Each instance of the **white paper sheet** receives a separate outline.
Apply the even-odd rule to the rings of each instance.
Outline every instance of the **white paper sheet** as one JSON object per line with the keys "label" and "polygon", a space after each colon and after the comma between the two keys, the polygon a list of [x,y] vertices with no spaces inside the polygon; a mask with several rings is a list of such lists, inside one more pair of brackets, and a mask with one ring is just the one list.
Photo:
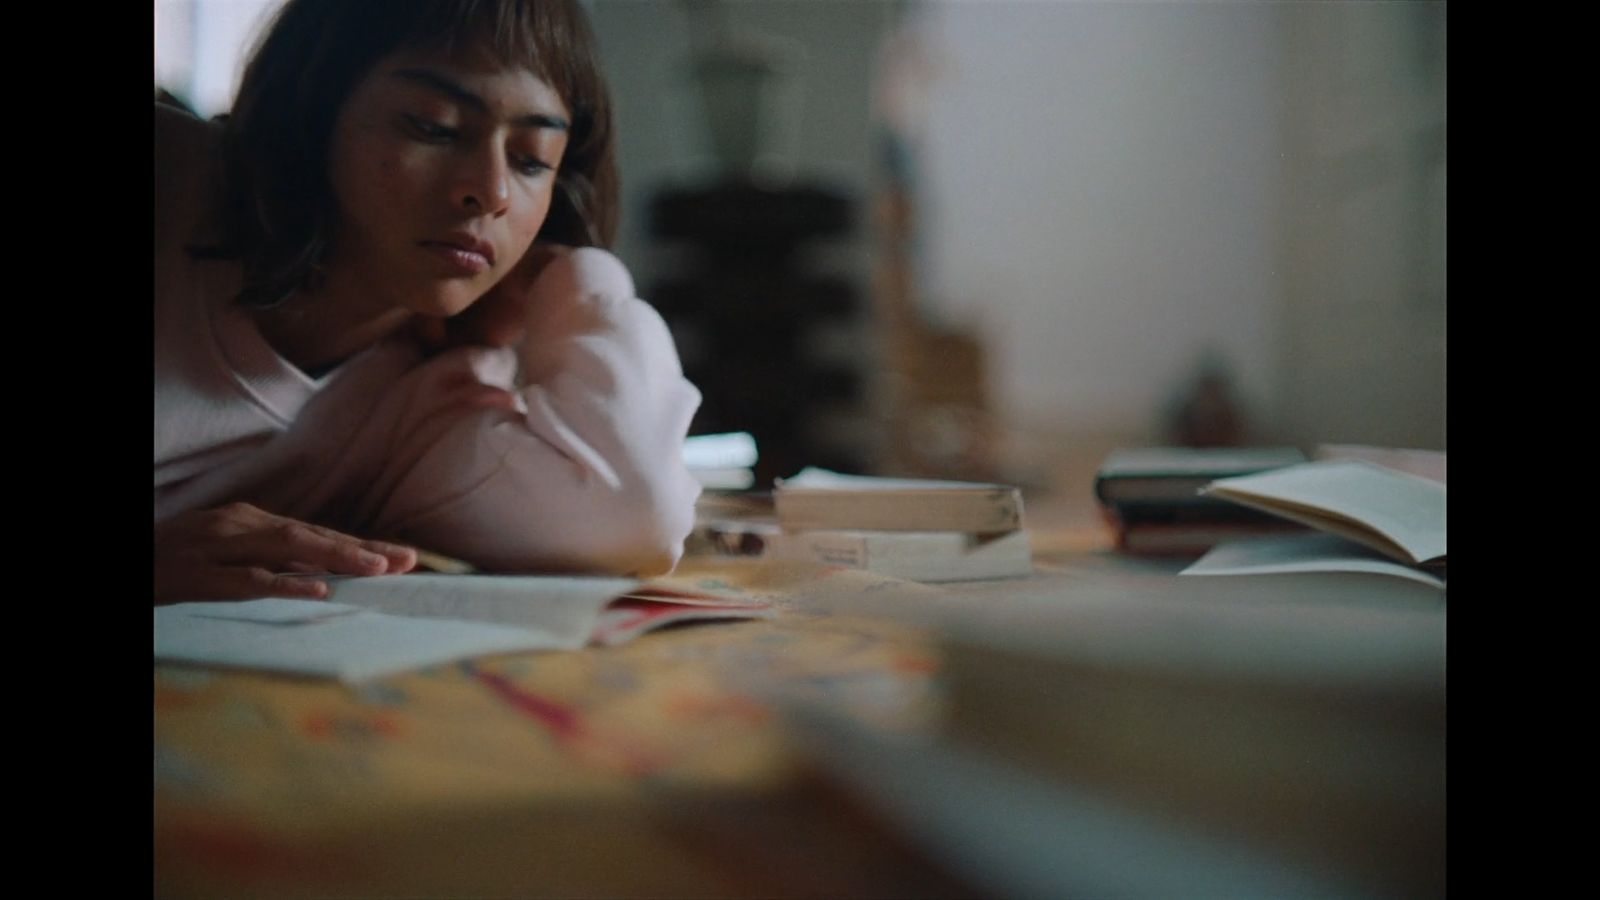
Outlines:
{"label": "white paper sheet", "polygon": [[1226,542],[1215,547],[1203,557],[1182,571],[1179,575],[1242,575],[1284,573],[1354,572],[1390,575],[1445,589],[1446,582],[1428,573],[1392,560],[1375,551],[1336,535],[1318,533],[1250,539]]}
{"label": "white paper sheet", "polygon": [[181,662],[263,670],[315,677],[332,677],[351,683],[458,660],[497,653],[565,648],[567,637],[493,624],[390,616],[341,604],[279,598],[241,602],[180,604],[154,608],[154,654],[156,662]]}
{"label": "white paper sheet", "polygon": [[469,621],[534,629],[556,641],[561,649],[583,648],[593,633],[601,610],[612,600],[637,588],[642,582],[626,578],[566,576],[457,575],[412,573],[403,575],[330,579],[332,601],[393,615]]}
{"label": "white paper sheet", "polygon": [[[698,619],[771,618],[770,603],[747,599],[742,601],[648,587],[636,579],[603,577],[408,574],[376,577],[327,577],[333,592],[331,601],[278,598],[240,602],[204,602],[157,608],[155,620],[155,659],[258,669],[355,681],[435,664],[496,653],[529,650],[575,650],[594,642],[613,646],[664,624]],[[638,599],[605,616],[609,604],[627,595]]]}

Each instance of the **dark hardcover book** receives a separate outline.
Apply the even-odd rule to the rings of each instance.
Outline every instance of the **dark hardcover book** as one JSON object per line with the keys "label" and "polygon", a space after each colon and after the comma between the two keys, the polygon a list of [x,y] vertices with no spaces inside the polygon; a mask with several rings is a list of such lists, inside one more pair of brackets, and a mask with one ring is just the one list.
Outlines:
{"label": "dark hardcover book", "polygon": [[1222,501],[1218,498],[1202,497],[1203,502],[1192,503],[1156,502],[1122,502],[1101,506],[1112,527],[1207,525],[1219,524],[1254,525],[1278,523],[1283,519],[1268,512]]}
{"label": "dark hardcover book", "polygon": [[1219,508],[1225,505],[1214,498],[1200,496],[1199,491],[1217,479],[1257,473],[1305,462],[1305,454],[1292,447],[1215,448],[1148,447],[1119,449],[1110,453],[1097,472],[1094,488],[1097,499],[1103,504],[1113,507],[1149,509],[1158,506],[1176,507]]}
{"label": "dark hardcover book", "polygon": [[1219,544],[1229,541],[1297,533],[1308,533],[1310,529],[1292,522],[1270,520],[1259,522],[1183,522],[1126,524],[1116,531],[1116,545],[1119,552],[1147,556],[1200,556]]}

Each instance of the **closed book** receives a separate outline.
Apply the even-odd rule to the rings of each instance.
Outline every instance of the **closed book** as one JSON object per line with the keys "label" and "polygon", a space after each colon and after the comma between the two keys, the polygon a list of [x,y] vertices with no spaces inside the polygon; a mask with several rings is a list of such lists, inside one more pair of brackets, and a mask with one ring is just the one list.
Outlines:
{"label": "closed book", "polygon": [[705,491],[740,491],[750,489],[754,484],[754,473],[750,468],[729,467],[727,468],[690,468],[690,473],[700,484]]}
{"label": "closed book", "polygon": [[1027,576],[1033,572],[1028,533],[1021,530],[988,534],[941,531],[809,530],[782,532],[768,544],[768,554],[775,558],[851,567],[920,582],[953,582]]}
{"label": "closed book", "polygon": [[1203,496],[1200,503],[1179,503],[1159,501],[1149,502],[1120,502],[1100,507],[1108,520],[1116,526],[1226,524],[1237,525],[1283,523],[1282,517],[1259,510]]}
{"label": "closed book", "polygon": [[1213,448],[1146,447],[1118,449],[1109,454],[1097,471],[1094,488],[1097,499],[1103,504],[1138,503],[1188,504],[1204,507],[1219,506],[1215,499],[1200,496],[1199,491],[1216,479],[1260,472],[1305,462],[1307,457],[1294,447]]}
{"label": "closed book", "polygon": [[810,467],[792,478],[778,481],[773,493],[778,523],[786,530],[846,529],[965,532],[990,534],[1022,529],[1022,498],[1019,488],[1000,484],[844,475]]}
{"label": "closed book", "polygon": [[1307,528],[1285,521],[1217,522],[1161,522],[1124,524],[1116,530],[1116,548],[1122,552],[1137,555],[1164,556],[1195,556],[1205,553],[1219,544],[1237,540],[1309,532]]}

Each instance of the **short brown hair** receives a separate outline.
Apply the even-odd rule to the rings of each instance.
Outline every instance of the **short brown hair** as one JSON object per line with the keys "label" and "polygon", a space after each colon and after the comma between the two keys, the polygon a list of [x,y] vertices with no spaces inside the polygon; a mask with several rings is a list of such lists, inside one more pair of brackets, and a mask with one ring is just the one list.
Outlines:
{"label": "short brown hair", "polygon": [[338,216],[328,175],[328,152],[337,115],[357,84],[381,58],[401,48],[455,52],[485,52],[508,67],[530,69],[558,92],[572,114],[568,143],[557,172],[555,196],[537,239],[578,246],[610,246],[615,234],[618,185],[610,103],[586,15],[575,0],[287,0],[254,48],[223,133],[229,181],[224,246],[197,251],[202,255],[239,258],[245,267],[241,303],[269,307],[314,284]]}

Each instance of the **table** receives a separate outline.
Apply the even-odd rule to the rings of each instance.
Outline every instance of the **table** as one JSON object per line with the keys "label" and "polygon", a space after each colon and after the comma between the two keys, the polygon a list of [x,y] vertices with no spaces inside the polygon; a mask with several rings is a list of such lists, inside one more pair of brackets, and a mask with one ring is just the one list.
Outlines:
{"label": "table", "polygon": [[[887,729],[926,728],[936,708],[937,649],[925,631],[892,622],[812,611],[793,587],[817,578],[817,567],[785,566],[767,584],[782,608],[776,620],[690,626],[649,634],[621,647],[569,653],[519,654],[434,668],[353,688],[334,683],[169,666],[154,669],[156,894],[169,897],[254,896],[972,896],[972,889],[905,844],[861,805],[808,766],[770,707],[750,694],[753,684],[799,691],[851,709]],[[822,573],[839,596],[875,583],[855,572]],[[690,574],[715,578],[714,566]]]}
{"label": "table", "polygon": [[[984,895],[946,862],[900,836],[901,830],[816,765],[770,698],[799,697],[885,735],[936,735],[944,705],[940,635],[908,618],[881,615],[882,611],[965,604],[969,613],[1003,608],[1016,613],[1058,605],[1066,598],[1169,586],[1180,562],[1127,560],[1109,553],[1093,532],[1037,540],[1035,577],[937,588],[809,564],[689,560],[674,577],[682,582],[744,591],[774,600],[780,614],[773,620],[686,626],[649,634],[621,647],[566,653],[517,654],[424,670],[362,686],[166,666],[155,667],[155,888],[162,897],[562,896],[567,897],[943,897]],[[870,596],[876,616],[855,614]]]}

